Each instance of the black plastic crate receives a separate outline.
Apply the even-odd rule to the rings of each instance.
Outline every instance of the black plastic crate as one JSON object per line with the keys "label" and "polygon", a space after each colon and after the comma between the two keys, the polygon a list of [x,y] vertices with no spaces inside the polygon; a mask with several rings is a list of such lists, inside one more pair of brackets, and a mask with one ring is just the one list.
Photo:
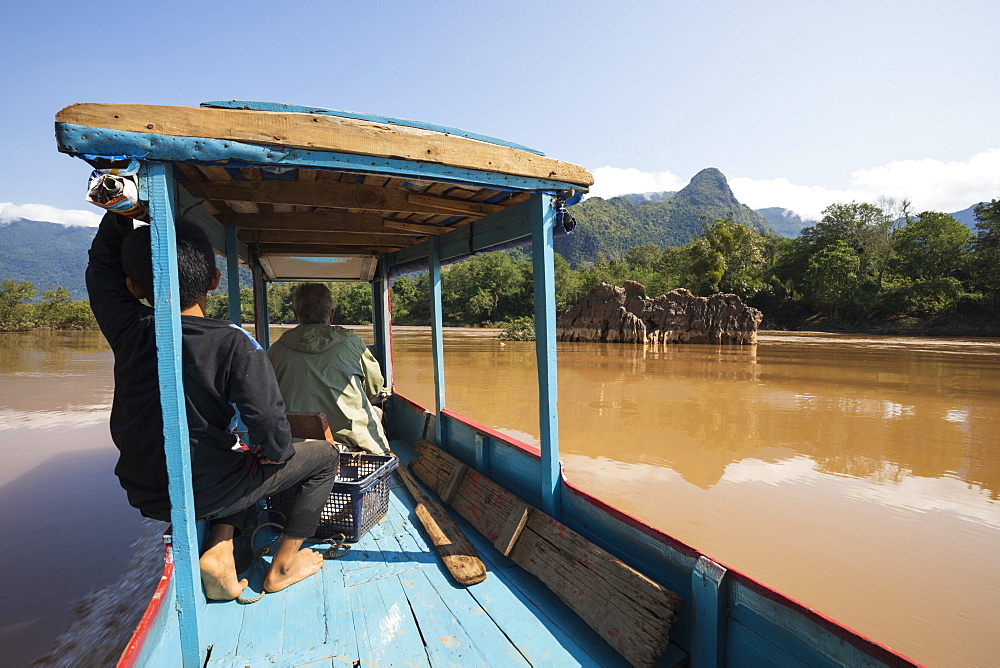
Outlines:
{"label": "black plastic crate", "polygon": [[[386,514],[388,507],[391,475],[398,465],[396,456],[359,453],[341,453],[339,476],[322,511],[321,518],[314,538],[324,538],[344,534],[348,543],[357,541]],[[295,497],[296,487],[269,496],[267,507],[288,515]]]}

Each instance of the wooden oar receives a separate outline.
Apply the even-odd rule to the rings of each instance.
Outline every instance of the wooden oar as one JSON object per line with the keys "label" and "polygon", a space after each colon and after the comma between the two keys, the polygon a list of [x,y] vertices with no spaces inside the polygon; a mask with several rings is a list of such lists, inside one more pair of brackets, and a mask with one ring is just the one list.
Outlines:
{"label": "wooden oar", "polygon": [[403,466],[398,466],[397,472],[409,490],[416,503],[415,513],[430,537],[445,566],[456,583],[467,586],[482,582],[488,574],[476,550],[441,505],[428,497],[413,479],[411,475]]}

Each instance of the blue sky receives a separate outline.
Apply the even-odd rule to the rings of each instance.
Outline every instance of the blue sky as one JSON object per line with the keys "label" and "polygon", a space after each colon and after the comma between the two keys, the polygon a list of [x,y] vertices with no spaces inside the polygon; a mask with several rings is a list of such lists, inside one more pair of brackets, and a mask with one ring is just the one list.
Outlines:
{"label": "blue sky", "polygon": [[424,120],[506,138],[592,169],[597,179],[593,193],[603,195],[681,188],[698,170],[711,166],[724,171],[739,199],[753,207],[782,206],[813,216],[834,201],[870,201],[879,196],[910,198],[916,210],[959,210],[983,199],[1000,198],[1000,47],[994,31],[1000,23],[1000,2],[983,0],[924,1],[612,2],[295,2],[274,3],[176,0],[172,2],[106,5],[78,2],[7,3],[0,49],[0,109],[6,158],[0,165],[0,220],[18,215],[85,223],[98,217],[83,200],[88,166],[56,152],[52,129],[54,113],[73,102],[121,102],[194,106],[208,99],[247,99],[313,105]]}

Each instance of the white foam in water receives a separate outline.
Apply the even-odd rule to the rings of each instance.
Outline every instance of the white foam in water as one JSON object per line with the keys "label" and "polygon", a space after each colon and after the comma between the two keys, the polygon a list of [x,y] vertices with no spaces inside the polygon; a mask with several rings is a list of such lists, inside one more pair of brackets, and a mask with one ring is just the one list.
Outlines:
{"label": "white foam in water", "polygon": [[73,619],[67,629],[55,641],[50,652],[32,662],[32,666],[59,667],[106,666],[115,664],[139,621],[162,575],[164,550],[161,538],[168,524],[144,518],[142,532],[131,545],[132,554],[127,569],[119,580],[100,590],[91,592],[73,604]]}

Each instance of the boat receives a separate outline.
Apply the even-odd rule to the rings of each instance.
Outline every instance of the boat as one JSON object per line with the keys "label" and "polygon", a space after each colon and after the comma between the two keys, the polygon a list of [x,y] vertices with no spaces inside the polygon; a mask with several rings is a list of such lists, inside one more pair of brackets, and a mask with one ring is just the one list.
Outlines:
{"label": "boat", "polygon": [[[913,661],[595,497],[566,479],[559,464],[553,238],[573,231],[570,208],[593,181],[587,170],[522,145],[441,125],[321,108],[246,101],[212,101],[196,107],[88,103],[68,106],[55,116],[58,148],[107,173],[132,170],[152,227],[158,359],[172,510],[162,578],[119,662],[120,666],[426,665],[913,666]],[[435,406],[424,407],[393,391],[385,404],[392,451],[426,484],[426,493],[475,547],[486,569],[486,579],[466,587],[451,580],[434,542],[419,524],[415,499],[394,477],[388,490],[386,514],[340,559],[328,561],[320,574],[251,604],[206,601],[197,568],[202,527],[194,518],[180,362],[180,325],[172,228],[178,217],[198,222],[226,262],[231,320],[240,325],[239,268],[252,272],[256,338],[268,347],[267,288],[272,281],[361,281],[371,283],[375,354],[391,387],[393,372],[390,285],[395,276],[425,269],[430,275]],[[540,447],[533,447],[447,409],[441,301],[441,267],[477,253],[529,243],[533,262]]]}

